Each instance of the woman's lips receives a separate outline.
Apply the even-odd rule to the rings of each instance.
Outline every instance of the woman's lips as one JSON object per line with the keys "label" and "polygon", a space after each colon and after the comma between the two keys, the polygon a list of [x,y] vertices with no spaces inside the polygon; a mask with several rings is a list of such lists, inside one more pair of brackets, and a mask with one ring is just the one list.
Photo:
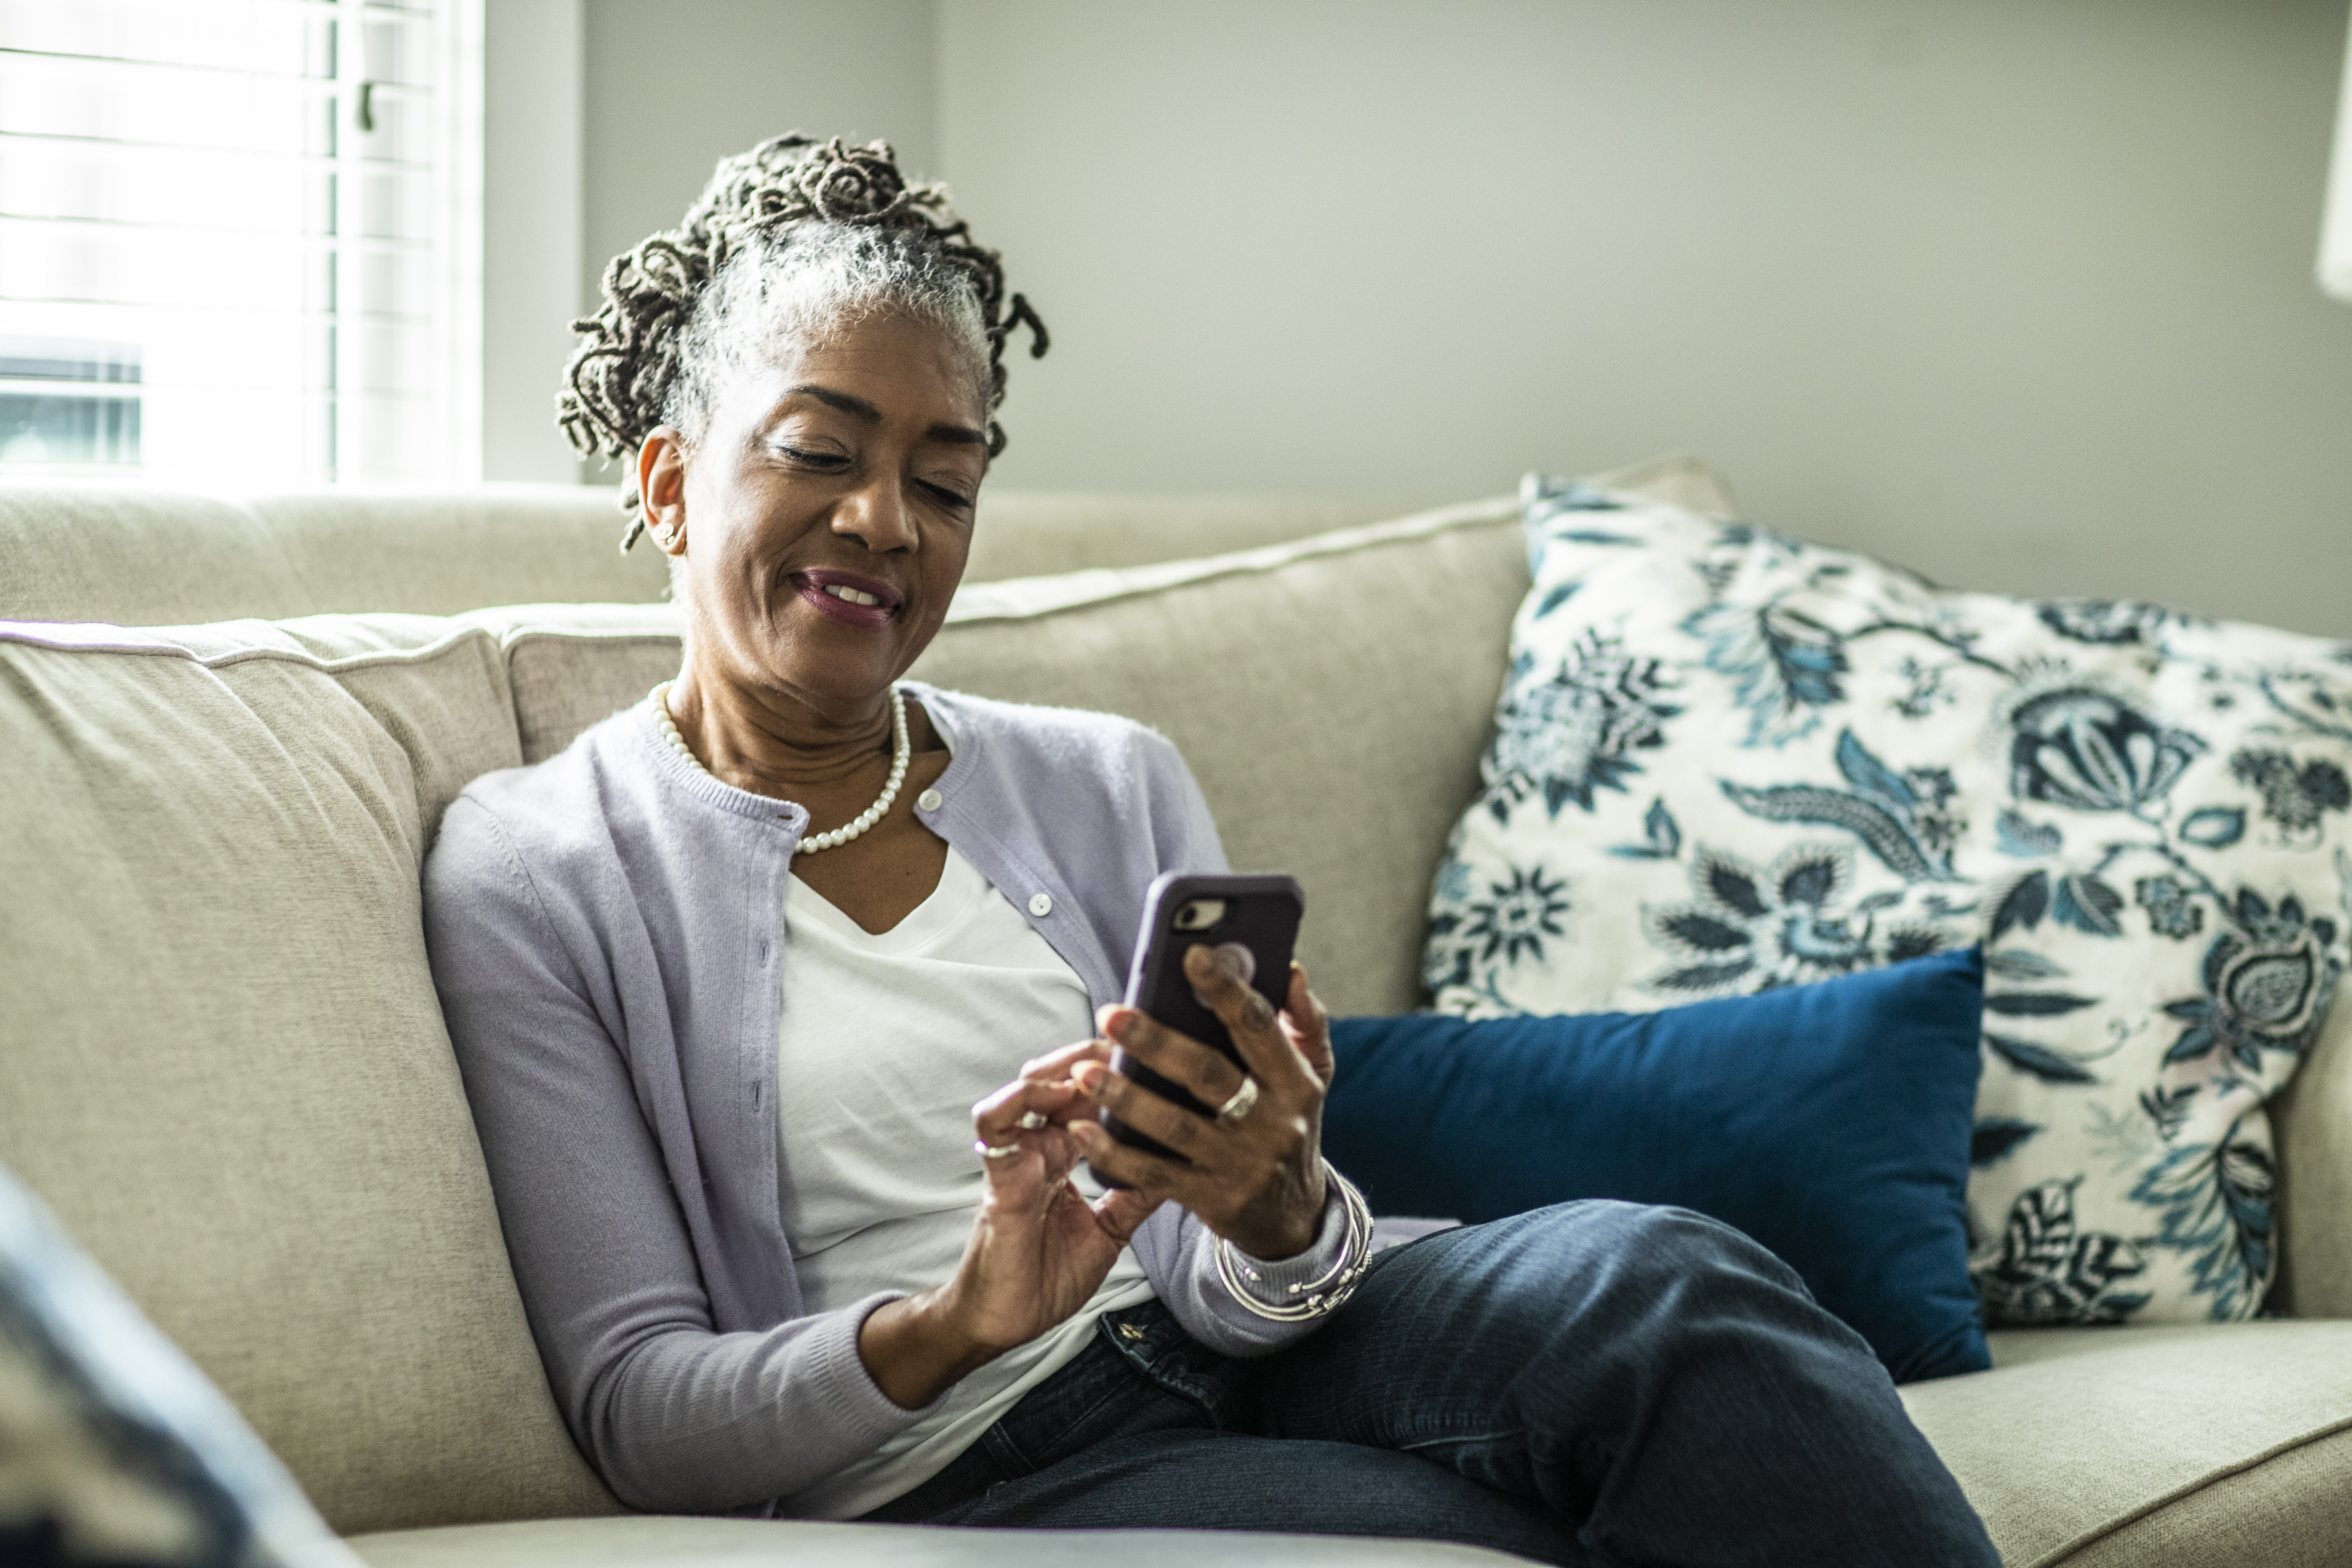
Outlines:
{"label": "woman's lips", "polygon": [[812,570],[793,574],[793,582],[799,597],[824,615],[841,622],[862,629],[877,630],[888,626],[902,599],[899,594],[888,584],[846,573],[825,570]]}

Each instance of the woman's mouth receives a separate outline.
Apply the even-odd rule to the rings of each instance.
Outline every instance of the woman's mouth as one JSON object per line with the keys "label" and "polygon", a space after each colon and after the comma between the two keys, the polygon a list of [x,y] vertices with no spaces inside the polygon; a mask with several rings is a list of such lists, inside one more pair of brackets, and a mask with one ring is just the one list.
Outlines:
{"label": "woman's mouth", "polygon": [[879,629],[888,625],[902,600],[898,591],[886,584],[850,574],[826,570],[812,570],[793,574],[793,582],[800,597],[816,610],[835,620],[865,629]]}

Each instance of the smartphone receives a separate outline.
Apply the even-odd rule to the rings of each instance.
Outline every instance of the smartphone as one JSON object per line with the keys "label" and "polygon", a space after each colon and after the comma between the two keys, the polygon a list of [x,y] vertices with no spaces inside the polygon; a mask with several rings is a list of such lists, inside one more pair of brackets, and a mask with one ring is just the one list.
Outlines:
{"label": "smartphone", "polygon": [[[1304,907],[1304,893],[1295,878],[1278,873],[1203,874],[1171,872],[1156,878],[1150,889],[1124,1002],[1162,1024],[1224,1054],[1238,1065],[1243,1061],[1225,1026],[1197,998],[1183,969],[1184,955],[1195,945],[1235,949],[1252,987],[1279,1009],[1286,998],[1293,953]],[[1193,1114],[1209,1117],[1216,1112],[1185,1089],[1114,1048],[1110,1068]],[[1102,1110],[1098,1120],[1115,1140],[1139,1150],[1181,1162],[1182,1157]],[[1093,1170],[1096,1179],[1110,1186],[1123,1185]]]}

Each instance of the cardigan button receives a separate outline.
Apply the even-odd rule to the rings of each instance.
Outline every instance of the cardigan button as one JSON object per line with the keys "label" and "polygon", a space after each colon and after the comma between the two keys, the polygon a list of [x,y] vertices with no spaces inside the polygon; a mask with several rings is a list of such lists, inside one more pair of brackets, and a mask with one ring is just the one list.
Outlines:
{"label": "cardigan button", "polygon": [[924,811],[937,811],[943,803],[943,797],[936,788],[926,788],[917,797],[917,805]]}
{"label": "cardigan button", "polygon": [[1051,897],[1044,892],[1037,892],[1028,901],[1028,911],[1034,916],[1041,918],[1050,915],[1055,903]]}

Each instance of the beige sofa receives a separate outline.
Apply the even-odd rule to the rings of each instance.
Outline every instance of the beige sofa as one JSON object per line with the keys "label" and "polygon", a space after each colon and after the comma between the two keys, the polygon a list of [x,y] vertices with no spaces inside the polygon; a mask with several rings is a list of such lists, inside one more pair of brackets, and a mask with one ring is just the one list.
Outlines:
{"label": "beige sofa", "polygon": [[[154,1319],[235,1400],[331,1521],[374,1564],[1193,1563],[1212,1549],[1172,1531],[1022,1541],[870,1527],[621,1517],[558,1421],[524,1322],[418,935],[416,869],[443,805],[477,773],[540,759],[676,668],[678,633],[656,561],[614,555],[618,517],[604,491],[495,487],[460,496],[285,495],[244,502],[100,488],[0,490],[0,1163],[26,1179]],[[1424,899],[1450,824],[1471,796],[1526,564],[1510,501],[1475,502],[1382,523],[1380,501],[1004,497],[984,502],[972,578],[919,675],[989,695],[1121,710],[1160,727],[1195,768],[1239,865],[1291,868],[1310,894],[1304,956],[1336,1010],[1412,1007]],[[2304,1318],[2227,1327],[1996,1333],[1996,1370],[1905,1391],[2013,1564],[2352,1564],[2352,1006],[2342,1005],[2283,1118],[2284,1296]],[[1296,1563],[1500,1560],[1434,1545],[1219,1537],[1211,1561]],[[1701,466],[1666,462],[1615,479],[1720,510],[1729,500]]]}

